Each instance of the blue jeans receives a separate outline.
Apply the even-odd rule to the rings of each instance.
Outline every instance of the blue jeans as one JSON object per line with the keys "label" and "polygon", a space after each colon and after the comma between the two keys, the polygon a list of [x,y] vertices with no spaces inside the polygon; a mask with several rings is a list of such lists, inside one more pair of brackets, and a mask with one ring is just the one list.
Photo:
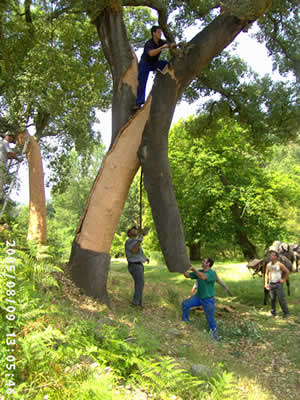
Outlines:
{"label": "blue jeans", "polygon": [[159,68],[161,71],[166,66],[167,62],[168,61],[160,60],[153,64],[150,64],[146,62],[141,60],[139,63],[138,68],[138,80],[139,82],[137,94],[137,98],[136,103],[140,105],[145,103],[145,95],[146,85],[148,78],[149,73],[150,71],[154,71]]}
{"label": "blue jeans", "polygon": [[216,332],[217,325],[214,317],[215,305],[215,301],[214,297],[205,299],[200,299],[197,294],[187,299],[182,302],[182,321],[186,322],[189,321],[189,314],[190,308],[198,306],[202,306],[203,310],[204,310],[209,327],[209,330],[213,332],[213,335],[215,339],[217,339]]}
{"label": "blue jeans", "polygon": [[134,264],[136,263],[128,263],[128,269],[134,280],[134,293],[132,301],[133,306],[134,305],[142,305],[143,294],[144,284],[144,267],[142,263]]}

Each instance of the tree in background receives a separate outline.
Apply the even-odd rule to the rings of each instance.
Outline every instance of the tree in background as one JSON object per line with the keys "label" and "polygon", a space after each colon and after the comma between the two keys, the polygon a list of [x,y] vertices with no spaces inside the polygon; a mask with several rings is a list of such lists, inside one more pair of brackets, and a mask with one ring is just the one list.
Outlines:
{"label": "tree in background", "polygon": [[[169,145],[169,155],[176,196],[184,223],[186,240],[190,248],[199,247],[201,243],[205,249],[216,252],[227,247],[233,250],[238,244],[246,259],[257,258],[257,247],[263,249],[275,240],[288,236],[281,210],[284,207],[296,207],[299,201],[297,178],[291,170],[284,173],[273,170],[274,161],[273,146],[263,151],[258,149],[251,137],[251,130],[246,130],[229,118],[225,118],[215,121],[213,128],[203,133],[201,119],[207,119],[206,115],[178,123],[171,131]],[[274,156],[278,163],[284,163],[284,159]],[[292,180],[294,187],[287,191]],[[297,169],[296,159],[291,164]]]}
{"label": "tree in background", "polygon": [[[49,162],[52,172],[52,181],[59,187],[64,181],[62,165],[66,166],[68,154],[74,146],[80,154],[87,156],[93,142],[99,142],[99,135],[94,131],[92,126],[96,120],[95,109],[107,109],[110,97],[110,79],[105,74],[106,66],[93,28],[83,14],[66,14],[52,2],[36,1],[15,1],[4,3],[0,10],[1,40],[0,44],[1,68],[0,82],[1,130],[23,131],[28,136],[25,129],[33,128],[36,137],[29,140],[36,149],[41,145],[44,159]],[[43,177],[43,168],[41,162],[33,164],[29,159],[30,189],[30,218],[28,238],[42,242],[46,241],[45,201],[43,179],[35,180],[35,176]],[[21,134],[19,141],[25,143]]]}

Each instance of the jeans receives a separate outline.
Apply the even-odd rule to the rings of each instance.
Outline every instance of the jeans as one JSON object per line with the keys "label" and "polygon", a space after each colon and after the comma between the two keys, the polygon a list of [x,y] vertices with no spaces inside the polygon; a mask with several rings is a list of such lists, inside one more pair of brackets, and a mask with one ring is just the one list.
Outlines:
{"label": "jeans", "polygon": [[144,267],[142,263],[134,264],[136,263],[128,263],[128,269],[134,280],[134,293],[132,301],[133,306],[134,305],[142,305],[143,292],[144,286]]}
{"label": "jeans", "polygon": [[285,299],[283,284],[278,282],[279,283],[270,283],[270,290],[269,290],[271,306],[271,311],[272,315],[276,315],[276,297],[278,297],[279,303],[282,310],[285,315],[289,315],[289,311]]}
{"label": "jeans", "polygon": [[213,332],[213,335],[215,339],[217,339],[217,335],[216,330],[217,327],[216,322],[214,317],[215,305],[215,299],[213,298],[204,299],[200,299],[197,294],[183,301],[182,306],[182,321],[186,322],[189,321],[189,312],[190,308],[198,306],[202,306],[203,310],[204,310],[209,327],[209,330]]}
{"label": "jeans", "polygon": [[139,62],[138,69],[138,82],[139,82],[137,94],[137,98],[136,103],[140,105],[145,103],[145,95],[146,85],[148,78],[149,73],[150,71],[154,71],[159,68],[161,71],[166,66],[167,62],[168,61],[160,60],[153,64],[150,64],[142,60]]}

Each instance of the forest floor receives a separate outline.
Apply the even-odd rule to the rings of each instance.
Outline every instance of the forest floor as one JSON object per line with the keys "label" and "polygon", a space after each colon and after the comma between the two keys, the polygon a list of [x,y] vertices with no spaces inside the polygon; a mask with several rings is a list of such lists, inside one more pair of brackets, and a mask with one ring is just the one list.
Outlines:
{"label": "forest floor", "polygon": [[[73,307],[80,310],[86,318],[96,317],[100,313],[111,321],[124,324],[130,328],[135,327],[135,339],[152,353],[172,357],[184,369],[188,369],[195,364],[202,364],[213,370],[220,370],[232,373],[235,378],[235,387],[240,399],[275,399],[296,400],[300,399],[300,273],[293,273],[290,278],[291,284],[291,296],[286,297],[291,314],[289,318],[283,318],[278,304],[278,316],[274,318],[270,314],[270,304],[263,306],[263,279],[259,277],[253,278],[244,264],[236,263],[217,264],[215,268],[221,279],[227,283],[233,293],[234,297],[227,297],[225,290],[216,284],[216,317],[219,335],[219,341],[213,341],[207,333],[207,324],[202,310],[191,310],[191,324],[181,323],[181,302],[189,296],[193,282],[179,274],[170,274],[164,266],[151,264],[145,268],[144,309],[139,309],[129,306],[133,290],[133,280],[128,272],[125,260],[113,260],[108,283],[108,289],[112,303],[112,309],[107,308],[88,297],[80,294],[78,289],[63,275],[60,280],[64,295],[71,302]],[[148,398],[135,396],[133,391],[131,399]],[[127,387],[128,392],[134,389]]]}

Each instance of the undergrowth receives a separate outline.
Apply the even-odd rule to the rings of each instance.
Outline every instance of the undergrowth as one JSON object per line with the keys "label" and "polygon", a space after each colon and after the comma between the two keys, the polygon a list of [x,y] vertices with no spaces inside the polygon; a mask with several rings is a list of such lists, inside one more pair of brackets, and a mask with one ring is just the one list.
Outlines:
{"label": "undergrowth", "polygon": [[[36,249],[16,250],[13,255],[15,261],[15,287],[15,296],[10,297],[16,301],[14,314],[18,317],[9,324],[7,318],[7,280],[6,271],[7,249],[2,247],[1,252],[0,302],[1,316],[1,337],[12,332],[9,327],[12,326],[16,336],[14,349],[15,363],[14,377],[7,376],[8,369],[2,365],[0,373],[2,384],[1,394],[5,397],[7,389],[14,389],[14,399],[102,399],[128,399],[128,393],[125,389],[126,384],[150,394],[153,398],[163,400],[173,398],[188,400],[204,398],[218,399],[229,390],[232,384],[225,372],[209,381],[204,381],[189,374],[187,370],[180,368],[177,362],[170,357],[160,356],[154,351],[158,349],[158,344],[153,340],[146,345],[146,333],[133,323],[131,327],[117,322],[114,326],[104,325],[97,329],[97,318],[85,319],[63,299],[55,273],[62,272],[44,252],[40,253]],[[12,347],[2,342],[0,351],[1,359],[6,359]],[[178,298],[170,290],[169,299],[172,304],[178,304]]]}
{"label": "undergrowth", "polygon": [[[6,396],[7,389],[15,389],[14,399],[26,400],[31,399],[72,400],[76,399],[125,400],[140,399],[140,393],[144,393],[149,399],[166,400],[239,400],[248,398],[238,391],[238,377],[220,364],[209,377],[196,377],[191,375],[189,367],[183,368],[176,358],[161,351],[162,347],[168,347],[167,337],[160,337],[164,332],[162,327],[159,333],[149,335],[149,331],[139,318],[128,321],[129,313],[122,318],[114,316],[115,320],[102,318],[108,316],[105,307],[100,311],[84,316],[81,310],[68,300],[59,284],[59,275],[63,274],[62,270],[56,266],[53,258],[35,248],[23,250],[17,249],[13,255],[15,259],[15,296],[10,296],[16,300],[15,309],[16,320],[7,321],[7,280],[6,271],[7,249],[1,247],[0,301],[1,321],[0,333],[2,338],[11,332],[10,325],[16,335],[14,347],[15,367],[13,378],[7,375],[10,371],[3,363],[0,370],[1,388],[1,395]],[[262,342],[263,334],[258,323],[249,319],[232,321],[221,318],[218,322],[219,334],[223,343],[236,343],[242,339]],[[182,294],[178,288],[167,287],[165,299],[169,307],[169,315],[180,306]],[[1,341],[0,356],[2,360],[6,360],[12,347]],[[237,347],[234,356],[243,355],[242,348]],[[204,335],[201,340],[205,343],[211,343],[210,339]],[[220,352],[223,348],[218,344],[215,348]],[[189,353],[185,351],[182,347],[182,356]]]}

